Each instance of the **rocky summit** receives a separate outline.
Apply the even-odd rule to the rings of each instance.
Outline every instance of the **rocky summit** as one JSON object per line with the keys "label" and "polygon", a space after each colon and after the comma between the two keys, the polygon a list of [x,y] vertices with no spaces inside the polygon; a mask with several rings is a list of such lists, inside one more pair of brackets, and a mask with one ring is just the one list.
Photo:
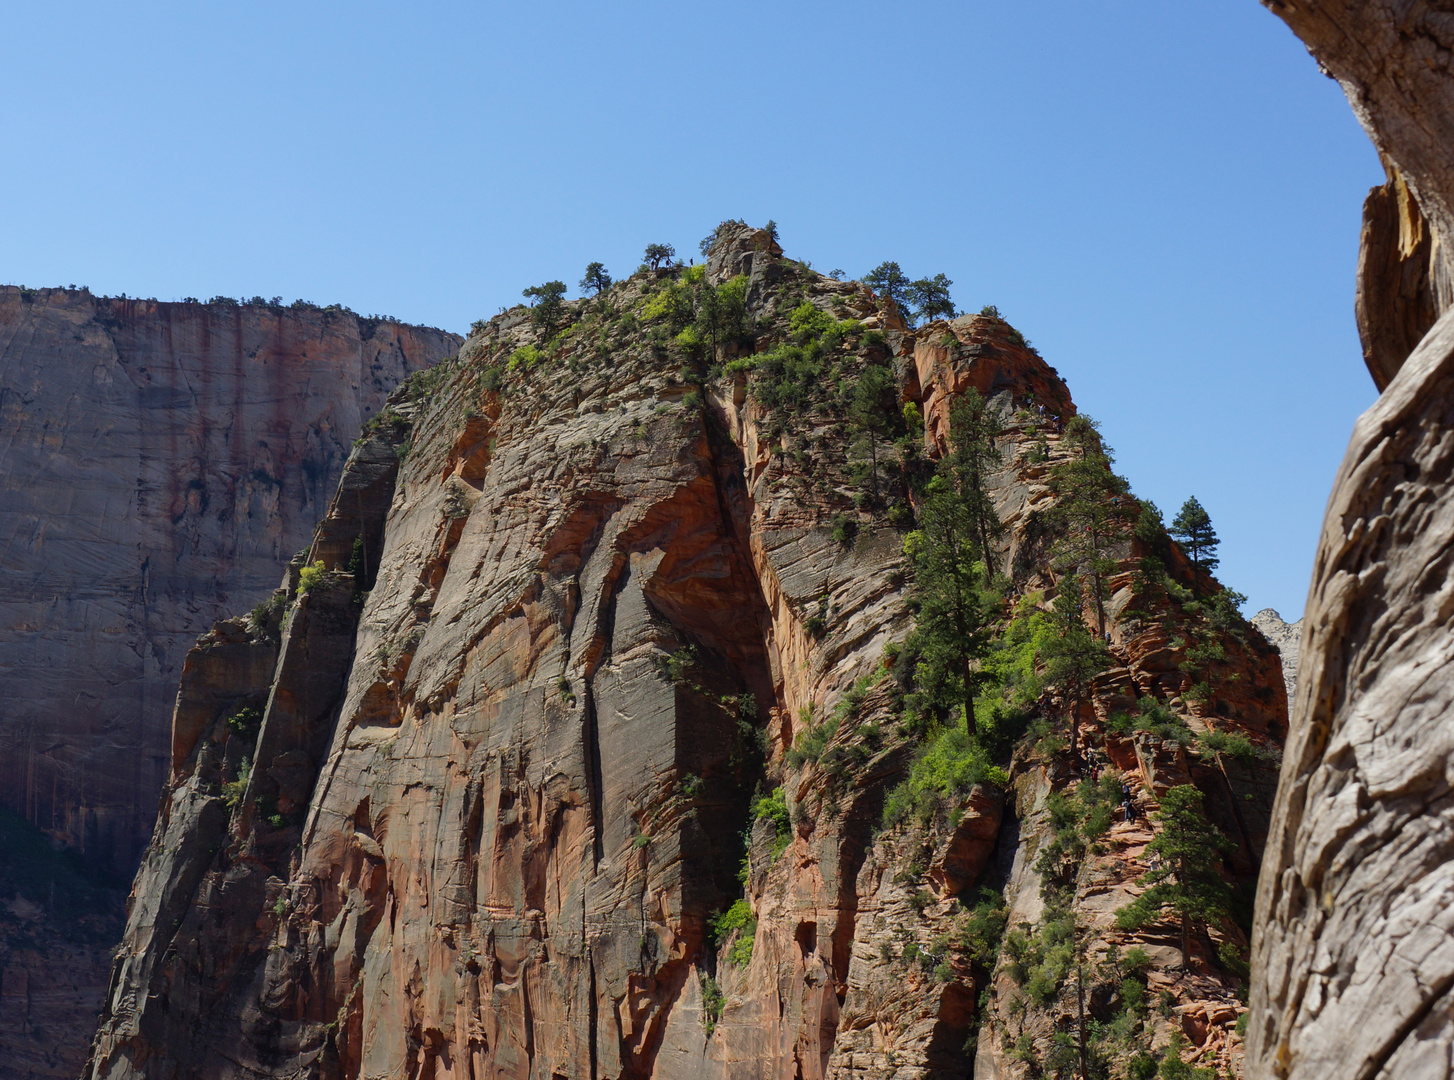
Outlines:
{"label": "rocky summit", "polygon": [[714,231],[705,265],[648,267],[577,302],[550,296],[477,324],[455,357],[411,377],[365,428],[307,551],[292,559],[271,599],[212,626],[181,663],[160,818],[141,865],[86,1074],[87,1078],[865,1078],[1180,1075],[1194,1067],[1241,1073],[1252,890],[1266,843],[1288,706],[1279,653],[1238,611],[1238,600],[1169,540],[1156,508],[1134,496],[1058,374],[996,311],[909,323],[891,291],[826,277],[783,255],[772,233],[729,221]]}

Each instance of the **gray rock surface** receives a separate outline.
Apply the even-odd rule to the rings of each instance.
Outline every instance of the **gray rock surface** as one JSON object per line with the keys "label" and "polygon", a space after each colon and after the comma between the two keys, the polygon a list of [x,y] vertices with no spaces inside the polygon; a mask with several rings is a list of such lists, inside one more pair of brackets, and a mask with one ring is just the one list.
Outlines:
{"label": "gray rock surface", "polygon": [[[1444,3],[1271,0],[1268,5],[1305,41],[1322,68],[1338,80],[1375,144],[1412,193],[1432,234],[1426,249],[1433,281],[1378,279],[1412,269],[1375,252],[1360,259],[1360,296],[1377,309],[1363,328],[1389,337],[1368,356],[1382,395],[1355,426],[1324,520],[1305,619],[1298,690],[1257,904],[1247,1065],[1249,1077],[1297,1080],[1444,1079],[1454,1074],[1454,723],[1454,604],[1450,600],[1454,501],[1450,449],[1454,441],[1454,314],[1448,312],[1437,249],[1447,249],[1454,220],[1454,15]],[[1428,324],[1428,307],[1439,317],[1406,360],[1396,363],[1409,328]],[[1365,229],[1364,244],[1419,235],[1410,220],[1399,228]]]}
{"label": "gray rock surface", "polygon": [[1290,624],[1284,621],[1276,609],[1266,608],[1258,612],[1249,620],[1279,651],[1287,690],[1288,702],[1295,700],[1302,635],[1303,619]]}

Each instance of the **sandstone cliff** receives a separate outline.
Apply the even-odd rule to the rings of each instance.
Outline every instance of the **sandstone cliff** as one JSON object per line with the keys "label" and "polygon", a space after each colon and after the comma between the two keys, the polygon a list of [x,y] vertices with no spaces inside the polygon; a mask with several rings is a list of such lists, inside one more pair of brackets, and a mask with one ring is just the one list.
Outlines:
{"label": "sandstone cliff", "polygon": [[1454,83],[1447,63],[1454,47],[1454,17],[1444,4],[1269,0],[1268,6],[1300,36],[1324,70],[1337,79],[1390,170],[1390,183],[1369,196],[1359,267],[1359,320],[1369,367],[1383,395],[1357,422],[1324,519],[1305,616],[1297,695],[1257,909],[1248,1072],[1258,1078],[1446,1078],[1454,1073],[1454,929],[1449,898],[1454,882],[1449,715],[1454,693],[1454,612],[1448,603],[1448,523],[1454,504],[1447,450],[1454,427],[1454,338],[1446,257],[1454,223]]}
{"label": "sandstone cliff", "polygon": [[25,818],[97,860],[129,870],[150,833],[166,764],[167,731],[182,659],[198,633],[220,617],[264,599],[276,583],[277,567],[306,541],[331,496],[354,435],[404,377],[458,349],[458,339],[442,332],[313,309],[102,299],[77,290],[0,288],[0,443],[6,448],[0,521],[5,573],[0,603],[0,798]]}
{"label": "sandstone cliff", "polygon": [[[1060,1050],[1077,992],[1058,946],[1041,955],[1029,986],[995,931],[969,942],[980,896],[1035,949],[1069,922],[1091,1008],[1122,1026],[1095,1050],[1115,1068],[1183,1033],[1200,1059],[1235,1066],[1243,931],[1232,920],[1195,939],[1185,971],[1167,925],[1117,930],[1113,910],[1139,893],[1149,810],[1171,785],[1195,782],[1233,845],[1224,874],[1245,887],[1257,873],[1286,706],[1275,650],[1231,610],[1215,608],[1157,525],[1115,551],[1107,596],[1110,663],[1075,704],[1052,686],[1008,734],[999,764],[886,815],[930,740],[954,735],[905,720],[904,644],[916,622],[905,549],[934,460],[953,442],[952,406],[971,386],[987,398],[1003,460],[988,484],[1007,531],[997,553],[1030,626],[1057,585],[1043,549],[1051,470],[1078,454],[1057,423],[1075,411],[1060,377],[1000,318],[971,315],[913,330],[861,285],[831,281],[784,257],[765,232],[722,230],[705,269],[646,272],[566,311],[567,329],[544,346],[523,309],[490,320],[446,363],[400,392],[354,453],[309,554],[293,563],[267,619],[222,621],[188,654],[175,709],[167,800],[137,880],[88,1077],[948,1077],[1033,1075]],[[1141,812],[1048,869],[1040,850],[1070,843],[1057,806],[1098,765],[1126,781]],[[849,437],[844,399],[872,364],[889,367],[906,430],[892,449]],[[1100,764],[1067,753],[1062,719],[1068,711]],[[1164,583],[1148,593],[1135,569],[1164,558]],[[1140,944],[1144,965],[1118,959]],[[730,331],[720,312],[742,306]]]}
{"label": "sandstone cliff", "polygon": [[[81,290],[0,288],[0,559],[0,802],[46,835],[84,854],[93,887],[110,874],[130,875],[153,826],[169,759],[169,725],[183,658],[199,633],[224,614],[248,608],[272,592],[280,566],[308,537],[332,494],[358,428],[407,375],[457,350],[459,339],[436,330],[366,319],[338,310],[104,299]],[[81,1068],[91,1021],[103,995],[110,944],[44,907],[6,916],[22,878],[0,891],[0,971],[0,1076],[40,1046],[54,1059],[34,1075],[72,1075]],[[85,989],[70,1022],[51,1003],[61,978]]]}

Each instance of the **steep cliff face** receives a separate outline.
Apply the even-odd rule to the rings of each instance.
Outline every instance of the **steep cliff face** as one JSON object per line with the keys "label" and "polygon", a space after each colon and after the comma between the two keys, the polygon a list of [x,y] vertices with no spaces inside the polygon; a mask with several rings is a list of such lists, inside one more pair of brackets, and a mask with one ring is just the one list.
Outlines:
{"label": "steep cliff face", "polygon": [[129,870],[151,833],[157,795],[166,774],[168,727],[183,656],[198,634],[223,615],[247,608],[271,592],[280,566],[308,537],[333,492],[354,435],[396,385],[414,371],[455,351],[459,339],[438,331],[310,309],[103,299],[76,290],[0,288],[0,439],[5,458],[0,520],[5,565],[0,620],[0,799],[27,820],[101,862]]}
{"label": "steep cliff face", "polygon": [[1267,4],[1302,38],[1322,67],[1340,82],[1360,120],[1394,173],[1378,222],[1365,228],[1359,287],[1361,328],[1380,398],[1358,421],[1328,504],[1306,609],[1297,695],[1267,860],[1258,895],[1248,1069],[1252,1076],[1300,1078],[1449,1077],[1454,1070],[1454,930],[1448,898],[1454,884],[1449,717],[1454,694],[1454,616],[1448,603],[1448,523],[1454,506],[1447,448],[1454,429],[1454,345],[1445,262],[1454,223],[1454,84],[1447,61],[1454,46],[1454,17],[1443,4],[1289,0]]}
{"label": "steep cliff face", "polygon": [[[927,733],[904,719],[904,684],[890,670],[915,624],[905,547],[933,462],[954,440],[952,408],[971,386],[987,398],[1003,460],[988,485],[1007,532],[996,553],[1032,613],[1055,583],[1043,552],[1050,469],[1076,455],[1060,426],[1075,410],[1057,374],[1000,318],[971,315],[909,331],[891,305],[784,258],[767,234],[740,227],[720,232],[707,267],[639,274],[595,300],[572,303],[547,347],[523,310],[494,318],[447,364],[410,384],[356,451],[309,555],[289,572],[280,627],[223,622],[189,654],[178,699],[168,800],[139,875],[88,1077],[967,1077],[979,1052],[982,1075],[1023,1076],[1052,1051],[1073,993],[1063,974],[1031,1002],[1003,964],[952,943],[980,887],[1008,896],[1014,919],[1042,920],[1038,849],[1050,834],[1049,797],[1094,768],[1057,741],[1059,717],[1075,711],[1081,740],[1120,768],[1143,809],[1171,784],[1197,781],[1236,846],[1227,874],[1245,883],[1256,872],[1285,704],[1275,651],[1239,618],[1207,637],[1189,566],[1166,550],[1182,599],[1148,614],[1133,568],[1165,535],[1151,529],[1116,550],[1106,592],[1111,662],[1075,704],[1051,690],[1033,708],[1043,725],[976,782],[953,784],[910,816],[884,813]],[[1190,971],[1175,974],[1165,947],[1149,961],[1200,1054],[1231,1061],[1237,983],[1199,936]],[[1167,933],[1110,927],[1102,870],[1117,867],[1127,897],[1148,835],[1144,818],[1059,874],[1090,956]],[[870,365],[893,372],[885,442],[850,438],[842,413]],[[1187,751],[1194,732],[1245,733],[1242,759]],[[1120,714],[1142,698],[1168,704],[1166,729],[1139,729]],[[1134,1014],[1127,1035],[1163,1047],[1174,1024]],[[1198,682],[1197,663],[1216,669],[1214,693]]]}
{"label": "steep cliff face", "polygon": [[152,829],[169,761],[170,720],[184,657],[200,631],[225,614],[246,609],[272,592],[281,564],[305,542],[332,493],[359,427],[407,375],[455,351],[460,340],[442,332],[314,309],[102,299],[80,290],[0,288],[0,567],[0,802],[19,817],[13,844],[27,849],[43,835],[84,855],[84,864],[57,889],[21,874],[0,884],[0,1076],[73,1076],[79,1071],[103,992],[117,928],[92,901],[129,875]]}

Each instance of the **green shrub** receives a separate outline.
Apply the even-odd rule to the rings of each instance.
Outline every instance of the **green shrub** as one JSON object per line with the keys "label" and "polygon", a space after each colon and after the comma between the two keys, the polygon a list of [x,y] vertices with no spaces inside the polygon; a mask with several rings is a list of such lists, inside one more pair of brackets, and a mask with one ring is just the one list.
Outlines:
{"label": "green shrub", "polygon": [[1138,974],[1152,967],[1154,962],[1149,954],[1139,946],[1134,946],[1125,952],[1121,958],[1120,969],[1128,974]]}
{"label": "green shrub", "polygon": [[1135,731],[1148,733],[1168,742],[1175,742],[1185,746],[1190,745],[1194,740],[1193,734],[1183,719],[1170,709],[1170,707],[1147,696],[1138,702],[1139,713],[1133,720]]}
{"label": "green shrub", "polygon": [[835,714],[830,716],[820,723],[814,725],[812,707],[807,705],[800,713],[799,722],[801,726],[792,746],[784,758],[790,768],[800,768],[810,762],[816,762],[822,754],[825,747],[836,733],[840,718]]}
{"label": "green shrub", "polygon": [[227,723],[230,730],[235,734],[244,738],[254,738],[263,717],[261,708],[248,706],[240,709],[227,719]]}
{"label": "green shrub", "polygon": [[912,812],[923,821],[931,816],[945,798],[964,796],[975,784],[983,782],[1004,787],[1009,778],[1002,768],[993,764],[983,746],[958,725],[948,725],[934,731],[911,764],[908,778],[889,793],[885,803],[883,818],[886,828],[896,825]]}
{"label": "green shrub", "polygon": [[522,368],[528,371],[532,369],[544,359],[544,353],[534,345],[528,344],[511,353],[506,366],[507,371],[513,373]]}
{"label": "green shrub", "polygon": [[772,856],[775,860],[791,841],[792,831],[791,822],[784,789],[778,786],[770,794],[759,797],[752,806],[753,819],[766,820],[772,823],[774,834]]}
{"label": "green shrub", "polygon": [[319,560],[310,565],[306,565],[301,568],[299,574],[298,592],[302,594],[307,592],[322,582],[325,572],[325,565],[323,561]]}
{"label": "green shrub", "polygon": [[711,922],[709,928],[709,944],[715,949],[731,940],[726,960],[735,966],[745,966],[750,962],[757,924],[757,920],[746,899],[739,899],[730,907],[716,916]]}
{"label": "green shrub", "polygon": [[968,959],[986,969],[993,969],[1007,925],[1008,913],[1004,897],[991,889],[982,887],[979,893],[979,899],[956,927],[954,944]]}
{"label": "green shrub", "polygon": [[857,535],[859,524],[855,517],[844,514],[836,514],[831,518],[832,537],[835,542],[844,547],[851,547]]}
{"label": "green shrub", "polygon": [[1258,749],[1245,734],[1210,731],[1200,737],[1200,748],[1206,754],[1219,753],[1248,764],[1256,761],[1260,755]]}
{"label": "green shrub", "polygon": [[720,1018],[725,1002],[725,997],[715,979],[705,972],[699,972],[699,982],[702,998],[702,1023],[708,1036],[712,1034]]}
{"label": "green shrub", "polygon": [[230,811],[235,810],[244,796],[249,782],[252,766],[251,757],[243,757],[240,763],[235,780],[223,782],[222,793],[224,803]]}

